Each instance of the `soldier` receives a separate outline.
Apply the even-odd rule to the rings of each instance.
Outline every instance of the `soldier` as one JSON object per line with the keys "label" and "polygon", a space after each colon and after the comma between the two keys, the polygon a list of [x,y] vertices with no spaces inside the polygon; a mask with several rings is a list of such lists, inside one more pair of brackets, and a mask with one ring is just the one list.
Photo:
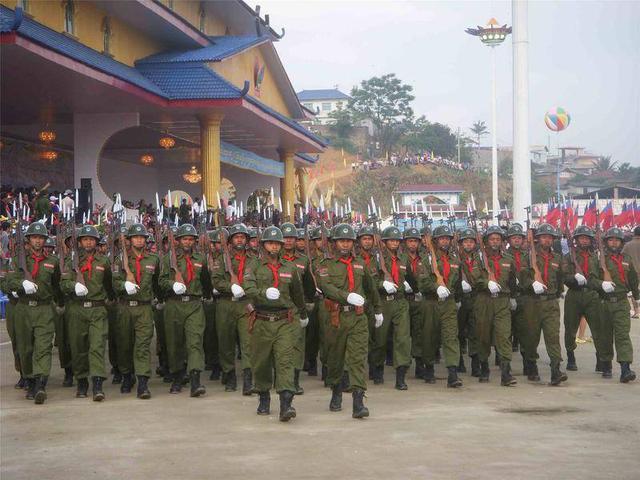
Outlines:
{"label": "soldier", "polygon": [[[317,375],[317,364],[316,357],[319,355],[322,366],[321,369],[321,380],[328,386],[327,380],[328,366],[328,349],[326,332],[328,327],[329,318],[325,303],[325,297],[320,287],[316,293],[314,309],[310,318],[310,324],[307,328],[307,332],[310,333],[311,340],[306,346],[306,354],[310,364],[310,371],[313,372],[313,367],[315,363]],[[323,251],[322,230],[324,229],[326,237],[330,234],[324,226],[314,228],[310,233],[310,237],[314,244],[315,252],[315,256],[311,260],[312,268],[316,271],[319,265],[331,253]]]}
{"label": "soldier", "polygon": [[285,240],[279,227],[272,226],[265,229],[261,238],[261,242],[266,253],[257,262],[253,275],[249,275],[245,280],[246,292],[251,298],[255,307],[255,323],[251,325],[252,369],[255,375],[255,385],[259,395],[259,405],[257,411],[258,415],[268,415],[270,411],[270,389],[273,383],[272,370],[275,370],[275,387],[280,397],[280,421],[286,422],[296,417],[296,411],[292,404],[293,397],[297,386],[294,378],[295,363],[300,361],[296,351],[300,343],[300,328],[304,328],[308,323],[302,283],[300,276],[302,269],[296,266],[295,261],[282,261],[280,253]]}
{"label": "soldier", "polygon": [[[65,302],[69,300],[69,296],[62,294],[61,301],[56,311],[55,322],[56,320],[55,335],[55,340],[54,344],[57,346],[60,365],[64,370],[65,373],[62,386],[66,388],[73,387],[73,371],[69,332],[70,320],[68,310]],[[65,258],[71,250],[72,234],[70,229],[64,234],[64,240],[63,251],[57,252],[57,256]]]}
{"label": "soldier", "polygon": [[118,335],[117,342],[118,364],[123,377],[120,393],[130,393],[133,383],[134,371],[138,379],[137,398],[148,400],[151,396],[148,386],[148,380],[151,375],[150,346],[154,327],[152,301],[158,294],[158,281],[160,270],[159,258],[156,254],[144,252],[148,234],[143,224],[133,224],[128,231],[127,237],[131,243],[131,249],[128,258],[129,270],[133,273],[134,279],[128,279],[120,258],[116,260],[113,277],[113,286],[115,291],[121,298],[118,319]]}
{"label": "soldier", "polygon": [[5,308],[6,326],[11,343],[14,362],[14,368],[19,375],[19,379],[14,386],[15,389],[23,389],[29,386],[25,378],[24,378],[21,364],[17,348],[15,321],[15,313],[18,300],[18,292],[10,291],[6,285],[8,270],[16,267],[12,267],[10,258],[5,265],[4,260],[0,258],[3,267],[0,271],[0,291],[5,292],[8,298]]}
{"label": "soldier", "polygon": [[529,366],[528,377],[529,381],[540,381],[536,361],[538,357],[537,352],[541,331],[544,333],[545,346],[550,359],[551,373],[551,385],[556,386],[567,380],[566,374],[559,369],[562,361],[559,337],[560,323],[560,311],[558,301],[563,289],[562,256],[552,250],[554,239],[558,236],[555,229],[550,224],[541,224],[537,229],[535,235],[538,241],[538,245],[536,258],[537,268],[540,272],[542,279],[535,279],[533,272],[533,264],[528,276],[521,284],[522,288],[534,291],[529,300],[525,305],[525,318],[528,328],[525,345],[525,356]]}
{"label": "soldier", "polygon": [[171,266],[171,254],[165,256],[161,270],[160,285],[166,296],[166,305],[164,311],[164,321],[169,367],[170,371],[173,376],[173,381],[169,392],[175,394],[181,392],[185,366],[190,378],[190,397],[200,397],[206,393],[205,387],[200,383],[200,374],[204,368],[203,336],[205,325],[204,311],[202,301],[203,296],[209,296],[211,291],[211,281],[204,256],[194,251],[194,246],[198,235],[194,226],[187,223],[180,226],[176,235],[179,246],[176,253],[177,272]]}
{"label": "soldier", "polygon": [[92,379],[93,401],[103,401],[105,397],[102,387],[103,382],[106,378],[105,361],[104,356],[108,330],[107,312],[105,306],[106,300],[115,298],[112,286],[111,266],[108,258],[98,253],[96,247],[100,237],[95,227],[86,224],[80,229],[78,236],[81,248],[78,257],[80,278],[72,269],[72,258],[67,258],[61,282],[62,289],[70,298],[66,308],[69,321],[69,340],[74,374],[77,380],[77,398],[86,398],[88,389],[88,376]]}
{"label": "soldier", "polygon": [[326,333],[329,351],[328,356],[329,365],[327,381],[332,388],[332,397],[330,403],[330,411],[340,411],[342,407],[342,394],[341,379],[343,371],[347,368],[353,399],[353,418],[363,418],[369,416],[369,411],[363,404],[364,393],[366,389],[365,368],[368,339],[368,323],[364,308],[366,303],[373,304],[375,319],[375,327],[379,328],[384,321],[377,288],[368,272],[363,261],[353,256],[353,247],[356,237],[352,227],[346,224],[340,224],[334,227],[333,238],[336,243],[336,257],[321,260],[317,267],[317,277],[320,288],[325,294],[330,320]]}
{"label": "soldier", "polygon": [[[165,300],[165,295],[160,287],[155,301],[154,316],[154,321],[156,333],[156,353],[158,357],[158,367],[155,372],[163,378],[163,383],[169,384],[173,382],[173,377],[170,371],[169,366],[165,328],[164,310],[166,305]],[[160,255],[164,258],[170,251],[168,232],[164,232],[162,239],[162,244],[158,246]],[[174,236],[174,243],[177,248],[177,243],[175,240],[178,228],[172,225],[170,228]]]}
{"label": "soldier", "polygon": [[17,258],[12,259],[6,281],[8,290],[17,292],[19,298],[15,310],[15,339],[24,377],[26,378],[27,388],[26,399],[33,399],[35,404],[43,404],[47,397],[46,390],[47,380],[50,373],[53,339],[55,328],[53,302],[60,298],[59,286],[60,274],[57,258],[44,252],[44,246],[49,234],[44,224],[37,222],[31,224],[25,233],[30,255],[25,252],[26,267],[31,276],[31,280],[25,278],[26,272],[18,272],[19,264]]}
{"label": "soldier", "polygon": [[476,231],[472,228],[465,228],[460,233],[458,238],[461,245],[460,255],[461,266],[464,276],[461,281],[461,290],[460,307],[458,311],[458,319],[459,337],[461,341],[468,340],[468,354],[471,359],[471,377],[480,377],[480,362],[478,354],[478,343],[475,334],[476,324],[474,316],[474,307],[476,295],[476,291],[472,288],[472,280],[474,273],[483,268],[477,251],[476,238]]}
{"label": "soldier", "polygon": [[599,334],[601,338],[600,342],[603,378],[611,378],[614,342],[617,360],[621,367],[620,382],[625,383],[635,380],[636,374],[630,368],[633,358],[633,346],[629,335],[630,329],[630,316],[629,307],[626,297],[629,292],[637,302],[640,298],[638,286],[638,275],[634,268],[631,258],[626,254],[621,253],[624,235],[622,231],[616,227],[608,229],[604,236],[606,247],[604,253],[606,266],[612,281],[602,281],[599,292],[602,298]]}
{"label": "soldier", "polygon": [[243,282],[246,277],[253,274],[254,263],[257,257],[249,257],[246,251],[249,234],[247,228],[242,224],[237,224],[229,228],[228,243],[232,249],[231,254],[231,264],[239,283],[231,283],[231,273],[226,271],[223,259],[220,257],[214,261],[212,274],[213,286],[220,293],[220,297],[216,303],[216,323],[219,345],[219,356],[222,373],[222,380],[225,385],[225,391],[229,392],[237,390],[237,380],[235,368],[236,342],[239,338],[241,357],[241,365],[243,372],[243,385],[242,394],[248,396],[252,394],[252,377],[251,368],[250,337],[248,332],[250,301],[243,287]]}
{"label": "soldier", "polygon": [[248,228],[249,239],[247,251],[248,256],[257,257],[259,256],[259,247],[260,247],[258,239],[258,228],[254,227]]}
{"label": "soldier", "polygon": [[482,384],[488,382],[490,374],[488,360],[493,339],[495,339],[496,348],[501,360],[501,386],[511,386],[517,383],[511,372],[510,364],[512,353],[511,337],[510,294],[516,286],[515,267],[512,259],[508,256],[503,255],[502,248],[504,233],[500,226],[489,226],[485,233],[484,240],[487,246],[487,260],[489,267],[489,271],[482,269],[474,269],[469,278],[473,289],[476,293],[476,300],[474,304],[474,317],[476,324],[475,332],[478,345],[478,354],[481,368],[479,380]]}
{"label": "soldier", "polygon": [[574,262],[571,255],[565,256],[563,260],[564,283],[568,288],[564,303],[564,321],[565,333],[564,338],[567,355],[567,370],[574,371],[578,370],[574,352],[576,348],[576,336],[582,315],[584,316],[590,328],[596,351],[596,371],[602,371],[599,358],[600,298],[598,294],[602,281],[598,258],[593,249],[594,232],[590,227],[582,225],[577,227],[573,235],[573,239],[577,245],[569,248],[575,248]]}
{"label": "soldier", "polygon": [[[106,306],[109,327],[108,330],[108,354],[109,362],[112,366],[111,371],[113,375],[112,380],[112,384],[121,384],[123,376],[118,364],[119,355],[117,349],[119,336],[119,306],[115,303],[107,301]],[[130,248],[130,242],[127,236],[128,229],[125,225],[121,225],[119,232],[115,232],[114,244],[116,248]],[[105,256],[107,252],[106,237],[102,237],[98,243],[97,251]],[[124,245],[120,245],[120,233],[125,237]],[[115,260],[111,259],[112,263]]]}
{"label": "soldier", "polygon": [[[374,240],[374,236],[375,232],[373,227],[365,225],[359,229],[357,233],[358,251],[359,251],[358,258],[363,261],[368,272],[375,284],[378,284],[378,264],[373,252]],[[365,307],[365,312],[368,318],[369,332],[369,353],[368,357],[369,371],[369,379],[373,381],[375,369],[373,360],[371,356],[374,347],[375,337],[375,314],[372,303],[367,303]]]}
{"label": "soldier", "polygon": [[297,253],[301,255],[306,255],[305,233],[305,229],[303,228],[298,228],[297,231],[297,238],[295,244],[295,248]]}
{"label": "soldier", "polygon": [[[528,266],[530,265],[529,254],[527,250],[523,248],[525,237],[525,233],[522,226],[518,223],[514,223],[509,226],[507,233],[509,248],[507,253],[512,257],[515,268],[516,281],[516,287],[512,293],[510,301],[511,315],[512,341],[512,350],[519,348],[522,353],[523,361],[523,374],[529,376],[529,369],[537,370],[537,367],[530,365],[524,354],[524,350],[527,339],[528,328],[524,314],[527,302],[530,300],[530,291],[523,288],[523,284],[527,281],[529,274]],[[534,376],[538,374],[534,370],[530,375]]]}
{"label": "soldier", "polygon": [[458,378],[457,371],[460,355],[460,348],[458,336],[458,328],[457,309],[455,297],[460,289],[460,264],[458,259],[450,254],[450,247],[453,233],[450,227],[446,225],[440,225],[433,230],[433,238],[435,242],[435,251],[438,275],[435,274],[433,263],[434,259],[430,259],[432,266],[430,270],[430,275],[424,277],[421,288],[426,296],[426,305],[422,331],[423,339],[423,353],[425,360],[425,382],[430,383],[435,383],[434,368],[435,357],[439,342],[433,340],[440,337],[443,348],[445,362],[448,372],[447,386],[451,388],[457,388],[462,386],[462,381]]}
{"label": "soldier", "polygon": [[47,256],[54,255],[56,244],[55,238],[50,236],[47,236],[43,250]]}
{"label": "soldier", "polygon": [[[204,303],[204,308],[206,323],[204,334],[204,347],[206,368],[211,370],[210,380],[219,380],[221,376],[221,371],[218,350],[218,337],[216,327],[215,313],[217,299],[221,296],[217,290],[213,289],[212,298]],[[211,257],[214,261],[220,257],[221,247],[220,239],[222,231],[220,226],[209,233]],[[226,229],[224,234],[226,236]]]}

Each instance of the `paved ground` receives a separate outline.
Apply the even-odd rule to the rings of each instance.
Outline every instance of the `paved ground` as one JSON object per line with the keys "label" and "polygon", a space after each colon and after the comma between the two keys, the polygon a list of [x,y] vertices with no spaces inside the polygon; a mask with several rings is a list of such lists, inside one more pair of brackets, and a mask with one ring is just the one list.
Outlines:
{"label": "paved ground", "polygon": [[[328,411],[329,393],[317,379],[304,377],[305,395],[294,400],[300,417],[285,425],[277,421],[277,404],[268,418],[255,415],[257,399],[224,392],[220,384],[207,381],[207,397],[192,400],[187,393],[169,396],[167,386],[154,377],[151,387],[153,398],[147,402],[121,395],[114,385],[106,386],[107,400],[101,404],[74,398],[75,389],[59,388],[62,376],[57,364],[50,382],[49,399],[43,407],[24,400],[22,392],[12,389],[15,377],[5,330],[1,325],[1,479],[162,479],[237,478],[468,479],[636,479],[640,478],[640,382],[624,386],[615,379],[606,381],[593,373],[594,361],[592,344],[579,346],[577,357],[580,368],[563,388],[529,384],[520,376],[517,388],[500,388],[495,366],[490,384],[482,386],[465,374],[465,387],[458,391],[447,390],[443,379],[433,386],[411,379],[407,393],[394,391],[389,368],[386,385],[369,389],[367,403],[373,415],[364,422],[351,419],[349,398],[345,397],[345,411],[336,414]],[[640,321],[633,320],[633,345],[640,347]],[[544,380],[549,378],[547,365],[540,370]],[[521,362],[516,360],[513,368],[520,374]],[[445,376],[441,366],[437,374]]]}

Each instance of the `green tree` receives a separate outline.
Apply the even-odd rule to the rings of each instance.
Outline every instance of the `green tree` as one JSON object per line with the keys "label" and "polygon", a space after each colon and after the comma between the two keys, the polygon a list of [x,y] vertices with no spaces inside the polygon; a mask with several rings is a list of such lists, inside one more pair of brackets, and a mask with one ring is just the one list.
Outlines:
{"label": "green tree", "polygon": [[484,121],[476,121],[472,126],[470,130],[475,135],[476,139],[476,159],[480,158],[479,157],[479,152],[480,142],[482,137],[488,135],[489,131]]}
{"label": "green tree", "polygon": [[357,149],[351,140],[351,135],[354,129],[355,123],[353,112],[347,109],[338,108],[338,109],[330,113],[329,116],[333,121],[329,128],[330,133],[329,137],[331,144],[334,148],[341,148],[351,153],[355,153]]}
{"label": "green tree", "polygon": [[616,169],[617,162],[611,162],[611,156],[603,156],[598,159],[596,167],[597,171],[602,172],[606,172],[615,171]]}

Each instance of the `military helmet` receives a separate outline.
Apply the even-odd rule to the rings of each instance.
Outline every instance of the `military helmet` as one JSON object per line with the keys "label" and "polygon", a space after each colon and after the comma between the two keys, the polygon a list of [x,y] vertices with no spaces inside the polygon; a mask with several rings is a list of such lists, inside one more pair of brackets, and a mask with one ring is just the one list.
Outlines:
{"label": "military helmet", "polygon": [[427,235],[431,235],[431,230],[430,226],[426,225],[422,227],[420,231],[421,236]]}
{"label": "military helmet", "polygon": [[453,237],[454,235],[451,229],[448,225],[440,225],[433,230],[433,238],[436,239],[442,237]]}
{"label": "military helmet", "polygon": [[499,226],[495,225],[490,225],[485,231],[483,236],[486,238],[492,234],[497,234],[504,238],[505,233],[503,229]]}
{"label": "military helmet", "polygon": [[119,229],[119,233],[123,234],[123,235],[127,236],[128,232],[126,225],[121,225]]}
{"label": "military helmet", "polygon": [[188,236],[197,237],[198,235],[197,231],[193,225],[189,224],[182,224],[178,229],[177,233],[175,234],[175,238],[179,238]]}
{"label": "military helmet", "polygon": [[48,238],[48,232],[46,227],[43,223],[39,222],[34,222],[29,225],[25,234],[25,237],[32,236],[42,236]]}
{"label": "military helmet", "polygon": [[507,237],[516,236],[526,236],[526,235],[523,228],[521,224],[517,223],[512,223],[509,227],[507,233]]}
{"label": "military helmet", "polygon": [[535,236],[537,237],[543,235],[550,235],[554,237],[558,236],[556,229],[551,225],[547,223],[542,223],[544,224],[539,225],[536,231]]}
{"label": "military helmet", "polygon": [[218,227],[208,233],[209,237],[211,241],[219,243],[222,241],[221,239],[221,235],[224,231],[225,236],[226,235],[228,234],[227,230],[223,227]]}
{"label": "military helmet", "polygon": [[56,246],[56,241],[54,237],[52,237],[48,236],[45,242],[45,247],[50,247],[55,248]]}
{"label": "military helmet", "polygon": [[472,228],[467,227],[459,231],[458,237],[459,241],[460,241],[467,239],[471,239],[476,240],[477,236],[476,231]]}
{"label": "military helmet", "polygon": [[287,222],[280,225],[280,229],[282,233],[283,238],[290,237],[297,237],[298,234],[295,225],[289,222]]}
{"label": "military helmet", "polygon": [[315,228],[310,232],[310,236],[312,240],[320,239],[322,236],[322,229],[324,229],[324,232],[327,237],[330,238],[330,233],[331,233],[327,228],[322,226],[319,226]]}
{"label": "military helmet", "polygon": [[303,228],[297,228],[297,239],[304,239],[305,237],[305,229]]}
{"label": "military helmet", "polygon": [[258,229],[255,227],[250,227],[249,229],[248,227],[249,237],[250,239],[257,238],[258,236]]}
{"label": "military helmet", "polygon": [[375,232],[375,231],[373,227],[368,225],[364,225],[358,230],[357,234],[357,238],[359,238],[363,236],[374,236]]}
{"label": "military helmet", "polygon": [[100,237],[100,236],[96,228],[92,225],[83,225],[77,235],[78,238],[87,237],[92,237],[99,241]]}
{"label": "military helmet", "polygon": [[284,243],[284,239],[282,231],[278,227],[274,226],[268,226],[262,233],[261,239],[261,243],[269,241],[275,242]]}
{"label": "military helmet", "polygon": [[610,238],[617,238],[621,240],[622,241],[624,241],[624,234],[620,228],[616,227],[612,227],[607,230],[604,236],[605,241],[606,240]]}
{"label": "military helmet", "polygon": [[416,239],[420,240],[421,236],[420,233],[417,228],[411,227],[404,230],[403,234],[403,238],[404,240],[411,239]]}
{"label": "military helmet", "polygon": [[356,240],[356,235],[354,230],[352,226],[348,224],[337,224],[333,229],[332,236],[332,240],[338,240],[342,239],[351,240]]}
{"label": "military helmet", "polygon": [[390,226],[385,228],[382,232],[381,237],[382,240],[402,240],[402,234],[398,228],[394,226]]}
{"label": "military helmet", "polygon": [[102,236],[98,242],[99,245],[107,245],[107,240],[106,236]]}
{"label": "military helmet", "polygon": [[228,238],[231,239],[234,235],[239,234],[243,234],[247,236],[248,239],[249,237],[249,233],[247,228],[244,224],[240,223],[239,223],[232,226],[228,229]]}
{"label": "military helmet", "polygon": [[127,238],[130,238],[136,236],[143,236],[147,238],[149,237],[149,235],[144,225],[139,223],[135,223],[129,227],[127,234],[126,233]]}
{"label": "military helmet", "polygon": [[576,228],[573,234],[573,238],[583,235],[592,238],[596,237],[594,231],[590,227],[585,225],[581,225]]}

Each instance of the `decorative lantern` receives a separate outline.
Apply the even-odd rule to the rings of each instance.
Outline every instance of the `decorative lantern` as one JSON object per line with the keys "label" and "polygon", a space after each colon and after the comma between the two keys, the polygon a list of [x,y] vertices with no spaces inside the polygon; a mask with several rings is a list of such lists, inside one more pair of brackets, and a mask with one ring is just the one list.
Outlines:
{"label": "decorative lantern", "polygon": [[183,178],[186,182],[194,184],[200,182],[202,178],[202,176],[198,171],[196,167],[197,166],[192,166],[189,171],[188,173],[183,174]]}
{"label": "decorative lantern", "polygon": [[170,148],[174,147],[175,143],[176,143],[174,138],[167,136],[160,138],[159,143],[160,146],[166,149],[170,149]]}
{"label": "decorative lantern", "polygon": [[55,132],[48,130],[44,130],[39,132],[39,137],[40,141],[46,144],[52,143],[56,139],[56,135]]}
{"label": "decorative lantern", "polygon": [[58,153],[55,151],[51,150],[48,150],[44,151],[40,154],[41,158],[47,161],[55,161],[58,157]]}
{"label": "decorative lantern", "polygon": [[148,154],[144,154],[140,157],[140,161],[143,165],[147,166],[151,165],[154,161],[154,159],[152,155]]}

